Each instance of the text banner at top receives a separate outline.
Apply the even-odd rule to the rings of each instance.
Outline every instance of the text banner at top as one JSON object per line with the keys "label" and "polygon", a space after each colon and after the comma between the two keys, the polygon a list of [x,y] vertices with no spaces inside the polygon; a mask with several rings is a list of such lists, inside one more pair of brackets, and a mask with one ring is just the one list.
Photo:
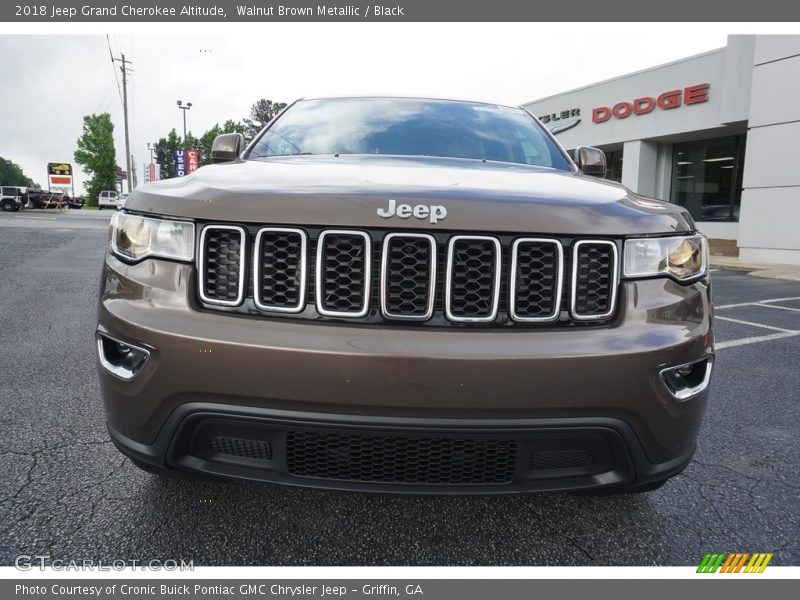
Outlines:
{"label": "text banner at top", "polygon": [[[671,0],[667,2],[643,2],[639,0],[572,0],[568,2],[504,0],[387,0],[383,2],[321,2],[297,0],[266,1],[218,0],[187,3],[174,0],[130,0],[126,2],[73,0],[59,0],[55,3],[23,2],[0,2],[0,22],[222,22],[302,22],[351,21],[396,22],[517,22],[524,21],[555,22],[562,21],[607,22],[645,21],[684,22],[785,22],[800,21],[800,3],[783,0],[765,0],[736,3],[725,0]],[[675,44],[680,45],[680,31],[676,29]]]}

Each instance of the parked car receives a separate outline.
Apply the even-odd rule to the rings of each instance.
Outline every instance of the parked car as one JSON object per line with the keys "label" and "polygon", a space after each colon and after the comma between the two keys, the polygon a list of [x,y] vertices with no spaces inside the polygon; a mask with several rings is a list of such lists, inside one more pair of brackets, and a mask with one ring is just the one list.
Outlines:
{"label": "parked car", "polygon": [[0,209],[7,212],[15,212],[24,207],[25,202],[24,200],[26,189],[27,188],[14,186],[2,186],[0,189]]}
{"label": "parked car", "polygon": [[101,191],[98,200],[98,209],[101,210],[105,208],[111,208],[117,211],[118,207],[119,194],[115,191]]}
{"label": "parked car", "polygon": [[120,210],[124,208],[129,196],[129,193],[125,192],[120,194],[116,205],[118,210]]}
{"label": "parked car", "polygon": [[85,200],[84,198],[75,196],[77,197],[68,198],[68,207],[72,209],[80,209],[84,206]]}
{"label": "parked car", "polygon": [[198,169],[189,186],[159,181],[141,187],[114,221],[101,277],[96,338],[99,375],[110,435],[117,447],[142,468],[164,475],[182,472],[322,488],[405,493],[492,494],[556,490],[608,493],[649,492],[683,470],[692,458],[705,408],[714,359],[711,292],[706,240],[683,207],[644,197],[603,178],[606,158],[601,150],[580,146],[572,159],[540,121],[520,107],[418,98],[325,98],[296,101],[246,146],[240,134],[219,135],[211,150],[215,164]]}

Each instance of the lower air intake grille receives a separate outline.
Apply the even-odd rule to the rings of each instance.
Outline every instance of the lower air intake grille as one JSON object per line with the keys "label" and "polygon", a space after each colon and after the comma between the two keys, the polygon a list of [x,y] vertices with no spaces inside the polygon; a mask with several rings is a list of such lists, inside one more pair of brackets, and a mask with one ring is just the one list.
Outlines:
{"label": "lower air intake grille", "polygon": [[473,439],[356,435],[295,431],[289,431],[287,439],[287,456],[289,472],[296,476],[349,481],[430,484],[501,484],[511,482],[515,467],[516,441],[500,439]]}
{"label": "lower air intake grille", "polygon": [[222,436],[213,436],[209,443],[209,447],[212,452],[242,458],[261,460],[270,460],[272,457],[271,447],[269,443],[253,440]]}
{"label": "lower air intake grille", "polygon": [[580,449],[571,449],[569,450],[537,451],[533,453],[531,457],[530,468],[533,470],[548,470],[587,467],[594,463],[594,454],[588,450]]}

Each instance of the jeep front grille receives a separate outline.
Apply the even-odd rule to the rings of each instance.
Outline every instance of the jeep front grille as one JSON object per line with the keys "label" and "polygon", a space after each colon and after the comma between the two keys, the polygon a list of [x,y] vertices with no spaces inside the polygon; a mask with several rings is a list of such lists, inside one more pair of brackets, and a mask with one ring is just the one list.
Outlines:
{"label": "jeep front grille", "polygon": [[200,301],[207,307],[247,314],[300,319],[439,326],[553,326],[604,323],[614,317],[619,273],[616,241],[606,240],[487,235],[334,229],[239,226],[209,224],[201,229],[198,261]]}

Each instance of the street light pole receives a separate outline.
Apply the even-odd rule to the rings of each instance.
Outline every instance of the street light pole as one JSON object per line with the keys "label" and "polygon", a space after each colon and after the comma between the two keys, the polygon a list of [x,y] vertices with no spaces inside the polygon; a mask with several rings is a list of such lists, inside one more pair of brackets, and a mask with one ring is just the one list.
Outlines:
{"label": "street light pole", "polygon": [[186,120],[186,113],[192,106],[192,102],[187,102],[185,106],[181,100],[177,100],[177,105],[179,109],[183,111],[183,130],[184,136],[183,134],[184,143],[185,145],[187,135]]}
{"label": "street light pole", "polygon": [[152,165],[153,161],[153,153],[155,149],[155,146],[148,142],[147,145],[148,150],[150,151],[150,162]]}

